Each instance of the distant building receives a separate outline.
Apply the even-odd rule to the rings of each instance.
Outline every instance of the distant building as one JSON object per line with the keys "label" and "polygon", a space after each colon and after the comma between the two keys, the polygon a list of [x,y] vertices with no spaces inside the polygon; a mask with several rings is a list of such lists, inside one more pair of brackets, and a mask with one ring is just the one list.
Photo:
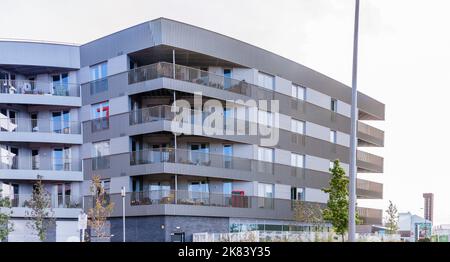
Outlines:
{"label": "distant building", "polygon": [[435,226],[433,230],[433,235],[437,236],[436,237],[436,241],[439,242],[449,242],[450,236],[450,224],[443,224],[441,225]]}
{"label": "distant building", "polygon": [[399,233],[402,239],[409,242],[414,242],[420,239],[430,238],[432,234],[432,221],[426,219],[417,215],[414,215],[409,212],[405,213],[399,213]]}
{"label": "distant building", "polygon": [[434,194],[432,193],[425,193],[423,194],[424,200],[424,218],[426,218],[428,220],[433,221],[433,216],[434,198]]}

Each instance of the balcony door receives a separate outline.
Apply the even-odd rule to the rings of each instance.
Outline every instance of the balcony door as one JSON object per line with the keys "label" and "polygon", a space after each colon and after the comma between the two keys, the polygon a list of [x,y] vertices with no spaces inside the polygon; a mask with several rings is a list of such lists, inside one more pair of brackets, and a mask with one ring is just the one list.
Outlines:
{"label": "balcony door", "polygon": [[230,144],[226,144],[224,145],[223,146],[223,161],[224,168],[232,168],[232,164],[233,164],[232,160],[233,152],[233,146]]}
{"label": "balcony door", "polygon": [[190,144],[189,149],[190,147],[189,155],[190,159],[189,159],[192,164],[201,165],[209,165],[209,144],[205,143],[192,143],[194,144]]}
{"label": "balcony door", "polygon": [[189,197],[190,198],[185,201],[191,201],[195,203],[199,203],[197,202],[203,203],[208,200],[209,200],[209,185],[208,181],[192,181],[188,186]]}
{"label": "balcony door", "polygon": [[231,77],[232,79],[232,69],[225,69],[223,70],[224,80],[224,89],[229,89],[231,86],[232,82]]}
{"label": "balcony door", "polygon": [[67,72],[62,74],[60,74],[52,75],[52,81],[53,87],[52,91],[54,95],[63,96],[68,96],[69,94],[69,90],[68,85],[69,85],[68,81],[69,81]]}
{"label": "balcony door", "polygon": [[60,171],[70,171],[71,169],[71,151],[70,147],[65,147],[63,148],[54,148],[53,151],[53,170]]}
{"label": "balcony door", "polygon": [[70,115],[69,111],[65,110],[63,111],[52,112],[52,116],[51,127],[53,132],[56,133],[70,134]]}
{"label": "balcony door", "polygon": [[40,158],[39,149],[32,149],[32,169],[35,170],[39,170],[40,168]]}
{"label": "balcony door", "polygon": [[59,208],[68,208],[76,204],[72,201],[71,200],[71,187],[70,183],[62,183],[54,185],[54,191],[56,191],[56,198],[54,193],[53,195],[53,206]]}
{"label": "balcony door", "polygon": [[18,122],[17,115],[18,117],[18,112],[14,110],[2,108],[1,110],[0,108],[0,123],[1,131],[12,132],[13,132],[17,131],[18,127]]}

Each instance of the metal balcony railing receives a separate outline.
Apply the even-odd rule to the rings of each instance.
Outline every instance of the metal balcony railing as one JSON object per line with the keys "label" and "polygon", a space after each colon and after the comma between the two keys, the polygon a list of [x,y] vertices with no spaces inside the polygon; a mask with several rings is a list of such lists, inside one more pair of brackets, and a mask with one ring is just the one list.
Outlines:
{"label": "metal balcony railing", "polygon": [[73,158],[57,158],[38,155],[33,156],[0,156],[0,169],[10,169],[33,170],[41,170],[64,171],[81,171],[81,160]]}
{"label": "metal balcony railing", "polygon": [[6,118],[2,117],[4,118],[0,118],[0,132],[26,132],[47,133],[70,134],[81,134],[81,123],[78,121],[69,121],[49,119],[45,119],[17,118]]}
{"label": "metal balcony railing", "polygon": [[[177,163],[189,165],[202,166],[221,168],[255,172],[274,174],[276,168],[283,165],[277,164],[270,162],[262,161],[219,154],[214,154],[206,152],[182,149],[164,148],[157,150],[148,150],[134,151],[130,152],[130,165],[137,165],[157,163],[167,162],[170,163]],[[304,170],[301,168],[286,166],[293,174],[303,174]]]}
{"label": "metal balcony railing", "polygon": [[108,117],[104,117],[93,119],[91,121],[91,132],[96,132],[104,130],[109,129],[109,123],[110,125],[109,117],[108,115]]}
{"label": "metal balcony railing", "polygon": [[42,95],[61,96],[65,96],[80,97],[80,85],[71,83],[60,83],[45,81],[18,80],[10,80],[0,79],[0,94],[21,94]]}
{"label": "metal balcony railing", "polygon": [[[47,196],[50,200],[50,204],[47,208],[82,208],[82,197],[74,197],[70,195],[61,195],[47,194]],[[6,195],[2,198],[9,200],[10,206],[13,207],[24,207],[22,208],[30,207],[30,202],[34,196],[31,194],[15,194],[11,195]]]}

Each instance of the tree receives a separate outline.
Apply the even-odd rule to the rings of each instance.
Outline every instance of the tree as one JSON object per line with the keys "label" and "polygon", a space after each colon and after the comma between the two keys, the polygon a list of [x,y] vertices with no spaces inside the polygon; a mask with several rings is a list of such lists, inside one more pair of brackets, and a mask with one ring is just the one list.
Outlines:
{"label": "tree", "polygon": [[[331,175],[330,186],[321,190],[329,194],[329,198],[327,203],[327,207],[324,209],[323,214],[324,219],[332,224],[334,231],[342,237],[342,241],[344,241],[344,236],[348,229],[349,215],[348,208],[349,210],[349,192],[348,187],[349,181],[345,174],[345,170],[339,165],[339,160],[335,160],[333,164],[333,168],[330,168]],[[359,223],[359,218],[356,211],[355,214],[356,223]]]}
{"label": "tree", "polygon": [[[4,240],[8,237],[9,233],[13,231],[13,224],[10,220],[12,213],[11,206],[11,202],[9,198],[4,198],[0,196],[0,242]],[[0,194],[2,190],[0,188]]]}
{"label": "tree", "polygon": [[47,236],[47,232],[49,228],[55,225],[54,212],[51,206],[51,195],[45,188],[40,176],[37,181],[33,186],[32,196],[27,205],[31,210],[26,212],[30,220],[27,224],[27,226],[36,232],[38,236],[41,241],[45,241]]}
{"label": "tree", "polygon": [[398,211],[396,205],[393,204],[391,200],[389,200],[389,205],[387,210],[385,211],[387,215],[386,218],[386,222],[385,224],[388,229],[389,230],[387,230],[389,234],[394,234],[397,232],[398,228],[398,217],[399,219]]}
{"label": "tree", "polygon": [[106,230],[107,219],[111,214],[113,212],[114,204],[109,201],[109,195],[105,191],[101,183],[101,180],[99,176],[93,176],[91,185],[90,190],[93,196],[93,207],[88,209],[88,224],[94,232],[96,237],[101,238],[108,237]]}

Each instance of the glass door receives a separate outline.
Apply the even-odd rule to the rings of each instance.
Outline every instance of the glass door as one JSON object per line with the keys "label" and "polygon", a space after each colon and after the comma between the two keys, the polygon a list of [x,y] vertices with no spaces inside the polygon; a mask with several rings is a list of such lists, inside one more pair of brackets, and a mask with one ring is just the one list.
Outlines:
{"label": "glass door", "polygon": [[232,166],[233,146],[231,145],[223,145],[223,154],[224,168],[232,168]]}
{"label": "glass door", "polygon": [[40,168],[40,161],[39,150],[37,149],[32,149],[32,169],[35,170],[39,170]]}
{"label": "glass door", "polygon": [[52,90],[54,95],[63,96],[67,96],[69,95],[68,80],[68,75],[67,73],[63,73],[63,74],[54,75],[52,76],[53,86],[53,90]]}
{"label": "glass door", "polygon": [[203,143],[198,143],[194,144],[191,144],[190,147],[189,158],[190,156],[190,161],[192,164],[201,165],[209,165],[210,160],[209,159],[209,144]]}
{"label": "glass door", "polygon": [[70,134],[70,115],[69,111],[60,111],[58,112],[52,112],[52,119],[51,123],[52,127],[52,131],[55,133],[59,133]]}
{"label": "glass door", "polygon": [[189,199],[186,201],[191,201],[194,203],[199,203],[203,204],[209,200],[209,185],[208,181],[193,181],[188,185]]}
{"label": "glass door", "polygon": [[224,69],[224,89],[228,89],[231,87],[232,79],[231,81],[232,74],[232,70],[230,69]]}
{"label": "glass door", "polygon": [[70,149],[69,147],[66,147],[62,148],[54,148],[53,151],[53,170],[62,171],[70,171],[71,169],[71,154]]}
{"label": "glass door", "polygon": [[32,132],[37,132],[39,131],[38,122],[38,113],[30,113],[31,123],[31,128]]}

